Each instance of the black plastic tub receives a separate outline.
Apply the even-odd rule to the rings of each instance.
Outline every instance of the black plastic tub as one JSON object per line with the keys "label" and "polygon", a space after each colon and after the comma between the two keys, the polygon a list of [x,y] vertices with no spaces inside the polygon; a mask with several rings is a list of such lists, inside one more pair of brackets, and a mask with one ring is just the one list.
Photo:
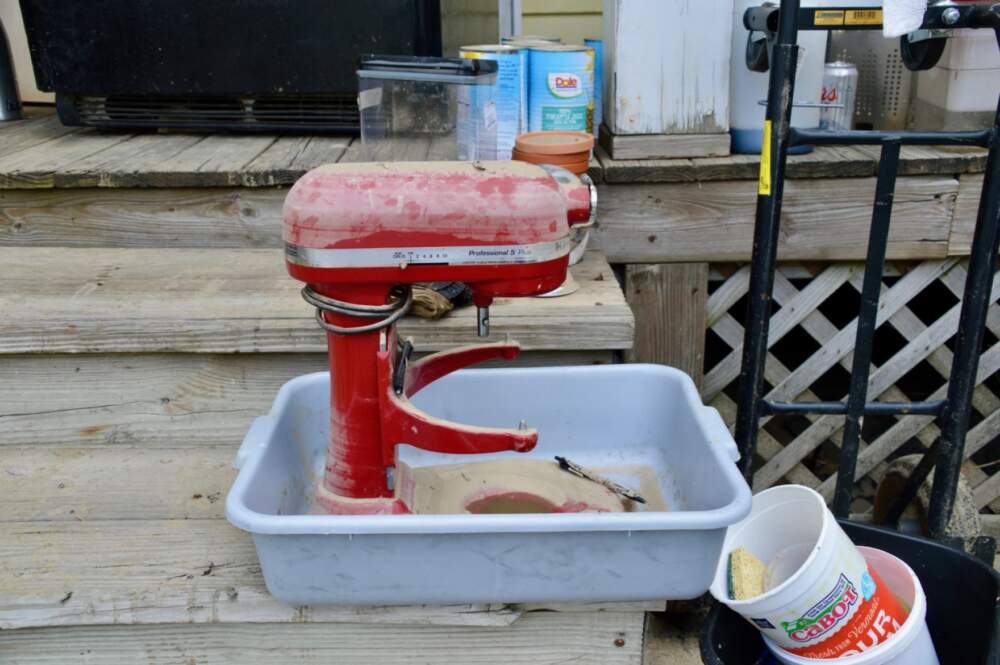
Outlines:
{"label": "black plastic tub", "polygon": [[[884,550],[904,560],[919,577],[927,598],[927,622],[941,665],[1000,665],[1000,645],[996,642],[1000,620],[1000,577],[995,570],[974,557],[932,541],[866,525],[841,520],[844,530],[856,544]],[[775,662],[767,651],[758,631],[739,615],[717,602],[703,625],[700,641],[702,661],[709,665],[755,665]]]}

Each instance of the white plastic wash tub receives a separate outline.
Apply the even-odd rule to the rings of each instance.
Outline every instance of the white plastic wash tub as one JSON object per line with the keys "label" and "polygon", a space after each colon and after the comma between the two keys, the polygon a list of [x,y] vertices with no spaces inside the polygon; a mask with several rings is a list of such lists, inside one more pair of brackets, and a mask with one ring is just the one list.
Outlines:
{"label": "white plastic wash tub", "polygon": [[[539,443],[531,453],[502,453],[548,459],[561,454],[584,466],[647,465],[654,468],[668,511],[607,513],[332,516],[309,514],[311,497],[322,473],[329,426],[328,373],[315,373],[293,379],[280,388],[270,414],[255,419],[236,457],[239,474],[226,499],[226,516],[236,526],[252,534],[268,589],[279,599],[292,604],[457,603],[687,599],[704,593],[712,581],[727,527],[749,514],[752,494],[735,466],[736,446],[717,411],[703,405],[689,376],[664,365],[462,370],[432,383],[412,399],[420,409],[452,421],[485,426],[516,426],[522,418],[539,431]],[[398,461],[414,466],[493,459],[498,455],[464,456],[429,453],[403,445],[398,448]]]}

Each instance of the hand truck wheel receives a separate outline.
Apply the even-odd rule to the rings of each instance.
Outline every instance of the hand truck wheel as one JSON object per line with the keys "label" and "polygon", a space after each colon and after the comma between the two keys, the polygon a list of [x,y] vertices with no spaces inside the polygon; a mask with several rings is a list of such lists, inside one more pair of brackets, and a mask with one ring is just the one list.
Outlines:
{"label": "hand truck wheel", "polygon": [[903,63],[910,71],[921,71],[930,69],[939,61],[947,41],[946,37],[927,39],[921,41],[911,42],[906,34],[900,38],[900,52]]}

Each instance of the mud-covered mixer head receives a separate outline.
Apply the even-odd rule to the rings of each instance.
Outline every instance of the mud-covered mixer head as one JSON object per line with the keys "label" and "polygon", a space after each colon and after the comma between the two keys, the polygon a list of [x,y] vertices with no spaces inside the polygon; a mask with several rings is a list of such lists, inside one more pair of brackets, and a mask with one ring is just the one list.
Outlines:
{"label": "mud-covered mixer head", "polygon": [[338,312],[329,309],[323,322],[337,326],[366,325],[379,313],[391,315],[400,310],[412,283],[458,281],[468,283],[479,311],[480,335],[488,318],[485,310],[495,297],[533,296],[556,289],[565,279],[570,245],[570,227],[591,221],[596,194],[591,183],[557,167],[545,167],[518,162],[413,162],[334,164],[320,167],[304,175],[291,189],[284,206],[284,237],[289,274],[312,286],[305,292],[321,310],[324,301],[342,301],[371,308],[397,306],[392,312],[368,310],[367,322],[331,321]]}
{"label": "mud-covered mixer head", "polygon": [[293,277],[306,283],[302,294],[316,309],[317,321],[327,332],[331,378],[331,434],[319,503],[326,511],[339,513],[406,512],[394,489],[395,447],[402,442],[429,451],[464,454],[531,450],[539,435],[524,424],[509,429],[466,426],[432,417],[416,409],[407,399],[428,384],[456,369],[489,359],[515,357],[521,348],[514,342],[459,347],[409,362],[410,344],[397,341],[394,324],[409,308],[414,283],[463,281],[472,291],[480,337],[488,333],[488,308],[495,297],[533,296],[551,291],[565,280],[569,258],[571,226],[590,223],[596,196],[591,183],[564,170],[518,162],[433,162],[425,163],[363,163],[322,166],[306,174],[291,189],[284,206],[284,236],[287,267]]}

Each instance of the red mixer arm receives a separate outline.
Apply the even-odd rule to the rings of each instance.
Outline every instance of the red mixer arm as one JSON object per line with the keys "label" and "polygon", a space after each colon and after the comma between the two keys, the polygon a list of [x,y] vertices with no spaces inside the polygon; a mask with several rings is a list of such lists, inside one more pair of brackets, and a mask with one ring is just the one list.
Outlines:
{"label": "red mixer arm", "polygon": [[519,355],[521,348],[518,343],[496,343],[461,347],[433,354],[407,365],[404,392],[408,398],[427,385],[456,370],[496,358],[511,360]]}
{"label": "red mixer arm", "polygon": [[383,461],[388,466],[395,465],[395,445],[405,443],[424,450],[453,454],[475,454],[508,451],[527,452],[535,447],[538,435],[536,430],[492,428],[457,424],[434,417],[419,410],[407,398],[435,380],[455,370],[485,360],[500,357],[513,358],[520,352],[519,344],[495,344],[464,347],[431,355],[412,364],[408,369],[403,395],[396,395],[392,385],[392,354],[387,350],[378,352],[378,376],[382,426]]}

